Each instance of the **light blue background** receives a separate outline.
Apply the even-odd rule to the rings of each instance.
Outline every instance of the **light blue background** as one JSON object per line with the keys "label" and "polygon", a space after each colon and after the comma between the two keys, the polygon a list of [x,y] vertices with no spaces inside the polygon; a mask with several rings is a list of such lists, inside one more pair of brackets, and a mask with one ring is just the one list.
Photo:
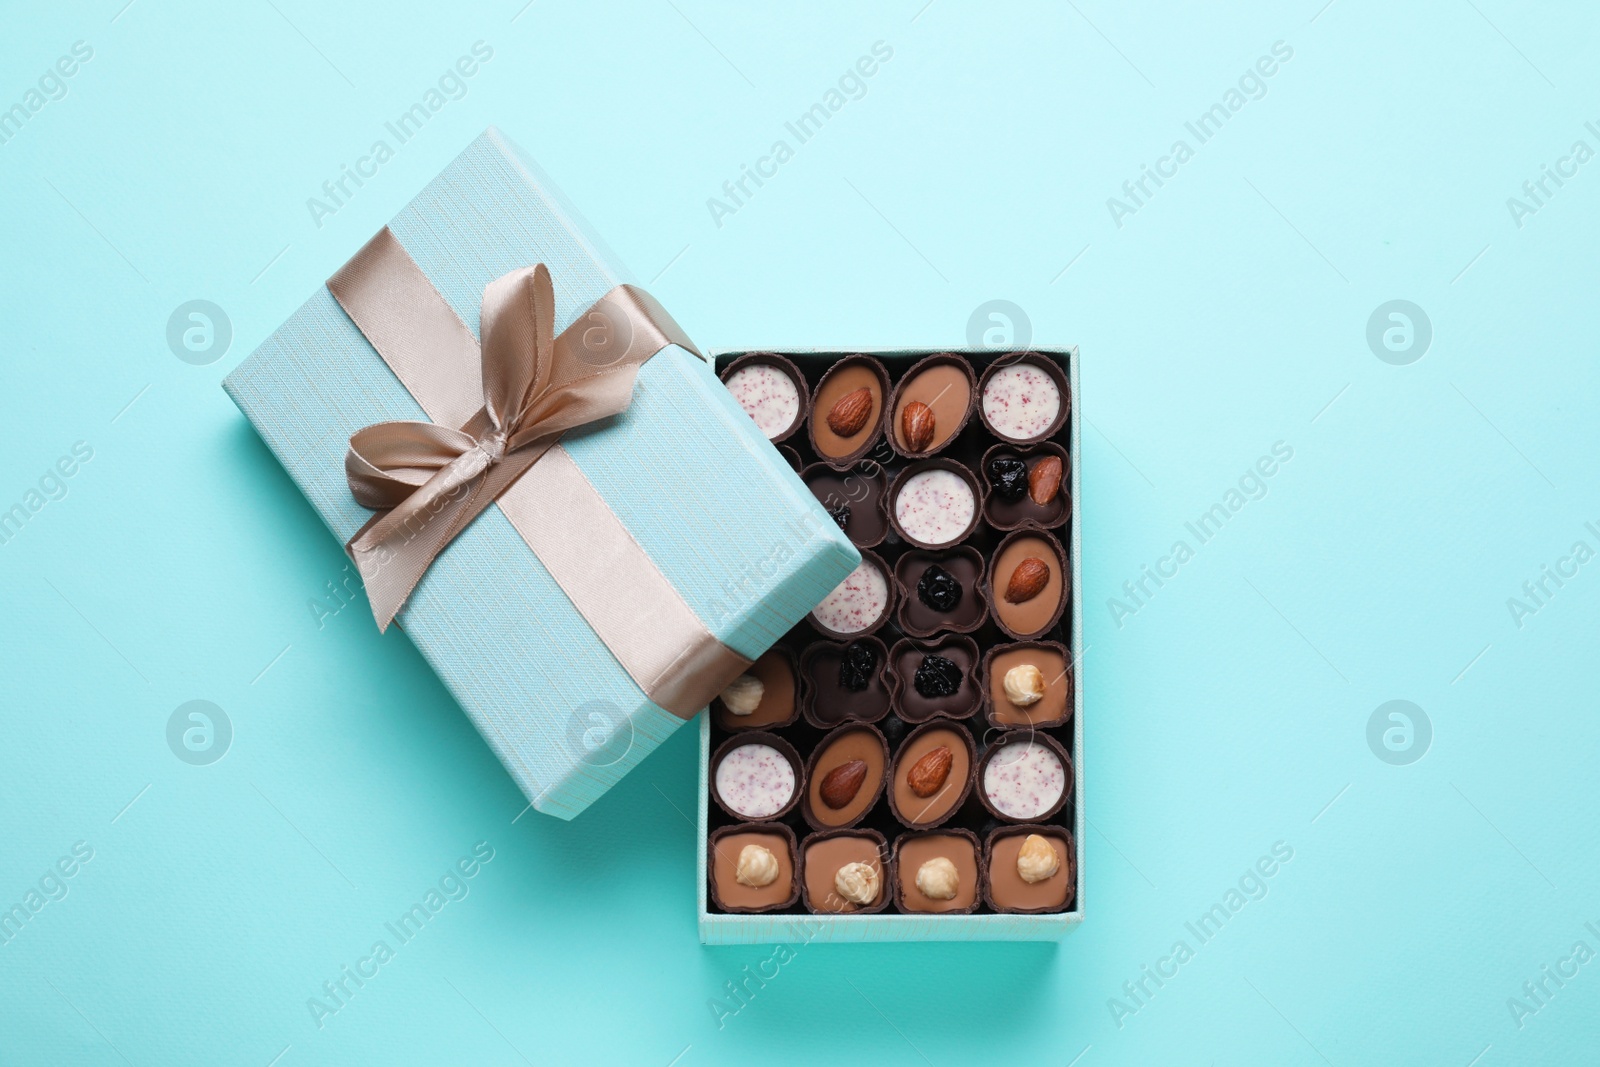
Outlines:
{"label": "light blue background", "polygon": [[[0,105],[10,106],[78,39],[95,54],[0,150],[3,242],[0,509],[12,506],[80,439],[95,455],[0,551],[0,906],[10,907],[80,840],[95,854],[0,952],[0,1063],[551,1063],[1478,1064],[1588,1062],[1600,1037],[1600,961],[1592,961],[1519,1027],[1506,1003],[1600,926],[1593,648],[1600,564],[1589,563],[1519,627],[1506,604],[1600,520],[1594,477],[1597,167],[1593,161],[1518,228],[1505,203],[1600,120],[1596,19],[1574,2],[1530,9],[1501,0],[1205,5],[833,4],[769,12],[692,0],[562,7],[548,1],[373,5],[98,0],[90,5],[10,5],[0,39]],[[720,1029],[707,1002],[773,950],[700,948],[694,928],[694,730],[683,731],[573,825],[534,815],[400,632],[380,638],[360,601],[318,624],[306,603],[342,574],[339,549],[218,387],[222,376],[489,123],[530,151],[702,346],[960,344],[984,300],[1014,300],[1039,339],[1083,346],[1088,804],[1087,924],[1060,946],[804,946]],[[479,39],[495,56],[320,229],[305,204]],[[720,228],[705,204],[880,39],[894,58]],[[495,858],[319,1030],[306,1003],[370,945],[479,841]],[[1280,39],[1294,58],[1119,229],[1105,203],[1170,145]],[[1294,458],[1120,628],[1106,605],[1279,440]],[[215,300],[232,319],[233,347],[209,366],[180,362],[165,344],[167,316],[194,297]],[[193,698],[220,704],[235,728],[230,751],[208,767],[180,762],[165,741],[168,716]],[[1368,717],[1390,699],[1415,701],[1433,723],[1432,748],[1407,767],[1381,762],[1367,744]],[[1367,347],[1367,318],[1391,298],[1421,305],[1435,333],[1420,361],[1395,367]],[[1207,945],[1185,930],[1279,840],[1295,854]],[[1182,938],[1195,956],[1118,1027],[1108,1002]]]}

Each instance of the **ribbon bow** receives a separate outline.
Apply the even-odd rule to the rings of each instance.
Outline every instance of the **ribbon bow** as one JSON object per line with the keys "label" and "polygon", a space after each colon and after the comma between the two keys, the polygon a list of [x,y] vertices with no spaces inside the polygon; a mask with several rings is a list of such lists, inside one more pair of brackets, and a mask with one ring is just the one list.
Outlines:
{"label": "ribbon bow", "polygon": [[425,421],[388,421],[367,426],[351,436],[345,466],[351,492],[361,505],[384,512],[362,529],[347,547],[359,568],[380,630],[385,630],[432,562],[456,535],[553,447],[564,431],[623,412],[631,402],[634,379],[642,359],[632,352],[628,331],[607,331],[586,322],[609,300],[655,303],[644,293],[622,285],[559,337],[553,336],[555,301],[549,270],[541,264],[502,276],[485,287],[480,319],[483,408],[460,429]]}

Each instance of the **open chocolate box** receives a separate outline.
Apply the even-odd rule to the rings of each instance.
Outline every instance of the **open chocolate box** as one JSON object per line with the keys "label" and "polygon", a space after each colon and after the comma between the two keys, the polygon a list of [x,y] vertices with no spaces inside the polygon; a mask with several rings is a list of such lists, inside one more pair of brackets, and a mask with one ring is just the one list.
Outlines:
{"label": "open chocolate box", "polygon": [[1076,349],[984,350],[713,351],[717,374],[863,554],[862,565],[702,716],[699,788],[699,931],[704,944],[937,940],[1057,940],[1083,920],[1082,626],[1079,495],[1080,394]]}

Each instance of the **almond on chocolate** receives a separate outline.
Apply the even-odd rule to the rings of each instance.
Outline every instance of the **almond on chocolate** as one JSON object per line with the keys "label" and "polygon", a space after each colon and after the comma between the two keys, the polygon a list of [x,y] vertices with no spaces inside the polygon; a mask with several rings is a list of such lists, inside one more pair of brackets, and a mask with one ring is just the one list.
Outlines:
{"label": "almond on chocolate", "polygon": [[901,415],[902,424],[901,428],[906,447],[910,452],[923,452],[932,444],[936,430],[936,421],[934,413],[927,404],[917,401],[913,401],[905,406]]}
{"label": "almond on chocolate", "polygon": [[910,768],[907,774],[907,783],[912,792],[919,797],[926,798],[932,796],[942,788],[949,775],[953,762],[953,754],[948,746],[940,746],[927,753]]}
{"label": "almond on chocolate", "polygon": [[1026,602],[1036,596],[1045,588],[1050,576],[1049,567],[1045,562],[1035,557],[1029,557],[1021,562],[1013,572],[1006,589],[1005,598],[1008,602],[1015,604]]}
{"label": "almond on chocolate", "polygon": [[834,810],[843,808],[855,798],[865,780],[868,765],[861,759],[852,759],[836,767],[823,778],[820,784],[819,795],[825,805]]}
{"label": "almond on chocolate", "polygon": [[1028,479],[1029,495],[1034,503],[1042,507],[1050,504],[1056,497],[1061,487],[1063,472],[1063,463],[1059,457],[1052,455],[1046,455],[1030,468]]}
{"label": "almond on chocolate", "polygon": [[827,424],[832,431],[841,437],[851,437],[865,427],[872,410],[873,400],[871,390],[864,386],[842,396],[834,405],[827,415]]}

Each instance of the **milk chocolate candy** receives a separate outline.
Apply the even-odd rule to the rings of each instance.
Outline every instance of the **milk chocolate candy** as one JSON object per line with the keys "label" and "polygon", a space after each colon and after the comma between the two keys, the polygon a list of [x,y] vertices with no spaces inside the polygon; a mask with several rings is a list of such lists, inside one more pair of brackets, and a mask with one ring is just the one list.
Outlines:
{"label": "milk chocolate candy", "polygon": [[[1075,851],[1071,833],[1059,826],[1030,824],[1000,828],[988,834],[984,849],[984,867],[986,875],[983,892],[985,902],[996,912],[1023,914],[1053,913],[1065,910],[1075,901],[1076,881]],[[1030,881],[1019,871],[1018,858],[1029,836],[1038,836],[1056,853],[1057,870],[1042,880]],[[1030,874],[1037,874],[1038,864],[1026,864]]]}
{"label": "milk chocolate candy", "polygon": [[[707,869],[711,900],[723,911],[733,913],[758,913],[782,910],[794,906],[800,894],[797,840],[792,830],[780,823],[745,823],[721,828],[710,833],[708,846]],[[751,846],[767,850],[777,862],[777,877],[765,886],[748,885],[738,879],[739,860],[744,849]]]}
{"label": "milk chocolate candy", "polygon": [[903,741],[895,754],[888,789],[891,811],[900,822],[914,830],[940,826],[956,813],[971,790],[974,762],[974,745],[970,734],[964,727],[949,719],[935,719],[916,728]]}
{"label": "milk chocolate candy", "polygon": [[[1005,729],[1020,727],[1048,728],[1063,725],[1073,714],[1073,679],[1068,648],[1060,643],[1051,641],[1026,641],[991,647],[984,655],[985,716],[991,725]],[[1043,686],[1043,691],[1036,700],[1014,701],[1008,693],[1006,678],[1014,669],[1034,667]]]}
{"label": "milk chocolate candy", "polygon": [[883,735],[875,726],[852,723],[832,731],[818,743],[807,765],[807,786],[802,799],[801,812],[807,823],[818,831],[854,827],[873,810],[884,791],[889,769],[889,750]]}
{"label": "milk chocolate candy", "polygon": [[[892,862],[894,870],[894,897],[898,911],[909,914],[971,914],[980,904],[983,879],[982,859],[977,836],[962,828],[901,834],[895,841]],[[937,860],[947,860],[955,869],[955,896],[946,899],[929,896],[918,884],[918,877],[926,865]]]}
{"label": "milk chocolate candy", "polygon": [[[1007,536],[992,555],[988,578],[993,616],[998,626],[1016,640],[1034,639],[1046,633],[1060,621],[1069,599],[1069,579],[1060,542],[1045,531],[1019,530]],[[1037,580],[1025,581],[1028,576]]]}
{"label": "milk chocolate candy", "polygon": [[[890,849],[883,835],[873,830],[829,830],[811,834],[801,843],[802,871],[801,888],[803,905],[811,912],[817,914],[868,914],[883,911],[892,898]],[[877,878],[879,891],[869,903],[861,904],[841,894],[837,883],[839,870],[856,862],[871,867]]]}
{"label": "milk chocolate candy", "polygon": [[970,419],[976,403],[977,389],[971,365],[963,355],[941,353],[926,357],[914,365],[900,380],[885,411],[885,435],[896,452],[908,458],[919,459],[938,453],[954,441]]}
{"label": "milk chocolate candy", "polygon": [[883,410],[890,392],[888,375],[881,362],[867,355],[852,355],[838,361],[823,375],[814,393],[809,421],[811,445],[823,461],[840,470],[848,469],[869,452],[881,434]]}
{"label": "milk chocolate candy", "polygon": [[747,672],[761,683],[761,698],[754,710],[744,715],[735,714],[719,696],[711,705],[714,722],[722,729],[730,731],[779,728],[790,725],[799,717],[800,708],[798,670],[793,654],[782,646],[774,646],[756,660]]}

